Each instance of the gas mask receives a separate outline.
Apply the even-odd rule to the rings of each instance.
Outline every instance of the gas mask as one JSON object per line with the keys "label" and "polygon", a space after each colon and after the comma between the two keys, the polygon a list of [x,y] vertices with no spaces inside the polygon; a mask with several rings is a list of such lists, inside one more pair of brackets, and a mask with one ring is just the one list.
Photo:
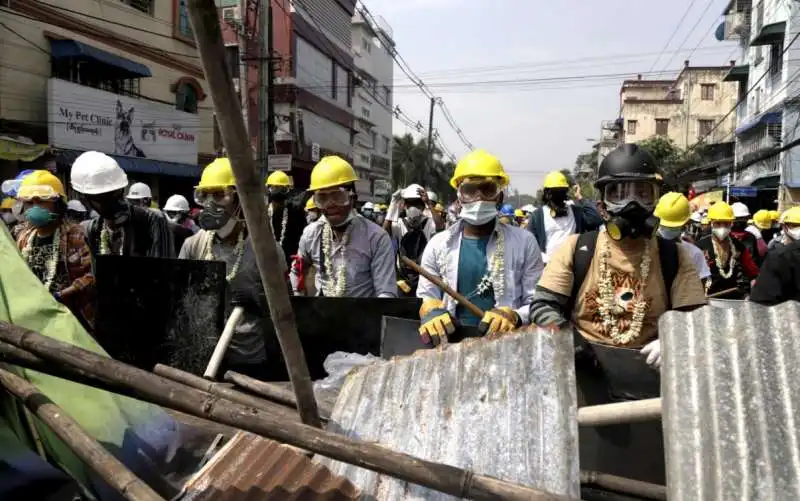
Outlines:
{"label": "gas mask", "polygon": [[215,231],[220,238],[224,239],[231,235],[236,226],[237,220],[227,209],[213,202],[203,207],[203,210],[198,220],[200,227],[206,230]]}
{"label": "gas mask", "polygon": [[568,193],[567,189],[556,189],[558,188],[551,189],[549,188],[544,191],[545,202],[550,206],[552,212],[551,213],[552,217],[563,217],[567,215],[567,207],[566,202],[568,198]]}
{"label": "gas mask", "polygon": [[285,201],[288,197],[288,189],[284,188],[276,188],[270,187],[268,191],[268,200],[271,202],[281,202]]}
{"label": "gas mask", "polygon": [[114,226],[122,225],[129,217],[130,207],[126,200],[113,194],[105,194],[95,197],[86,197],[84,205],[91,208],[97,212],[101,218],[109,222]]}
{"label": "gas mask", "polygon": [[423,216],[423,212],[419,207],[411,206],[406,209],[406,219],[410,226],[415,226],[419,224]]}
{"label": "gas mask", "polygon": [[641,181],[623,181],[607,183],[603,188],[603,201],[609,216],[605,226],[609,236],[615,240],[621,240],[625,238],[651,238],[659,226],[659,219],[653,216],[654,206],[659,194],[659,187],[651,182]]}
{"label": "gas mask", "polygon": [[480,226],[488,223],[497,217],[497,201],[488,201],[480,200],[478,201],[463,203],[461,209],[459,216],[465,222],[473,226]]}

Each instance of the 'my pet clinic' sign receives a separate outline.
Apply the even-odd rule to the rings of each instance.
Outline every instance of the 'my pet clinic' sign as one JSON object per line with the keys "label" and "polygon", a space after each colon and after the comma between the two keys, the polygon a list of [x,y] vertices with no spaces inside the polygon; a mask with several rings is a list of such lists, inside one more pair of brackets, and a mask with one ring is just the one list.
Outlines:
{"label": "'my pet clinic' sign", "polygon": [[189,164],[197,164],[198,138],[200,121],[198,116],[180,111],[166,104],[123,96],[57,79],[51,78],[48,82],[48,120],[50,144],[55,147],[84,151],[95,150],[110,154]]}

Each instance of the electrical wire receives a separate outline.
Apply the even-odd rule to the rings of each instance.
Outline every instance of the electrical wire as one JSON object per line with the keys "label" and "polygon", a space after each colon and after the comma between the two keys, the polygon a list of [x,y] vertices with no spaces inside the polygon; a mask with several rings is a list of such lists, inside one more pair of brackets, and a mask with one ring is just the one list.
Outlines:
{"label": "electrical wire", "polygon": [[691,0],[687,8],[683,14],[677,25],[671,34],[663,48],[650,68],[649,71],[653,71],[653,70],[660,59],[669,46],[672,41],[682,25],[697,0]]}
{"label": "electrical wire", "polygon": [[[715,0],[709,0],[705,8],[697,20],[681,43],[678,49],[682,49],[688,40],[702,21],[705,15],[713,4]],[[664,66],[665,69],[669,67],[676,54],[674,52],[673,54]]]}

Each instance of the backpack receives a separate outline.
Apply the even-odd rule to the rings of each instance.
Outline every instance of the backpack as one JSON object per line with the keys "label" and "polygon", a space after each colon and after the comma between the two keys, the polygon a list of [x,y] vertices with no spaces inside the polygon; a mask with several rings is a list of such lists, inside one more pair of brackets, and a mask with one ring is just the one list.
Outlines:
{"label": "backpack", "polygon": [[[426,246],[428,241],[423,230],[425,223],[423,223],[419,229],[409,229],[401,238],[398,245],[398,255],[406,257],[419,264],[423,252]],[[405,279],[411,287],[412,291],[416,289],[419,277],[417,273],[412,270],[405,265],[398,258],[398,270],[400,278]]]}
{"label": "backpack", "polygon": [[[573,254],[573,285],[571,295],[566,310],[567,318],[571,318],[580,288],[586,277],[595,252],[599,230],[580,234],[577,240]],[[675,241],[667,240],[657,237],[658,247],[662,274],[666,291],[667,291],[666,302],[667,311],[671,309],[671,289],[679,268],[678,246]],[[578,251],[585,247],[585,251]]]}

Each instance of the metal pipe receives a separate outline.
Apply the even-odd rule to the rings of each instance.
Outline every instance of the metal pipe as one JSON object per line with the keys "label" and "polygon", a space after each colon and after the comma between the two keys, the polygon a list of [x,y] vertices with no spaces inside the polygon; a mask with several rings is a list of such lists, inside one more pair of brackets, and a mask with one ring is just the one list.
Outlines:
{"label": "metal pipe", "polygon": [[578,426],[604,426],[657,420],[661,419],[662,407],[661,398],[649,399],[614,403],[582,407],[578,408]]}

